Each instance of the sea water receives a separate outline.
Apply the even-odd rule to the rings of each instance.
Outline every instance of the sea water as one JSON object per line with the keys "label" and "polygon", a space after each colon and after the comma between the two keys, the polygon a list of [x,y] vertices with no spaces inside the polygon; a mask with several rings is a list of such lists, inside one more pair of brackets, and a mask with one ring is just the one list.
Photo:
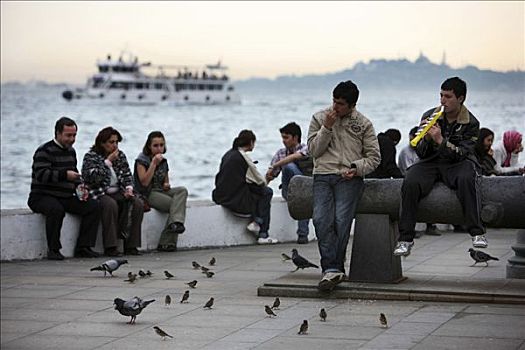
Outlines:
{"label": "sea water", "polygon": [[[276,150],[282,146],[279,128],[293,120],[301,126],[303,133],[302,141],[305,142],[311,116],[316,112],[331,105],[331,90],[307,89],[294,90],[254,88],[239,91],[243,102],[237,105],[187,106],[160,105],[148,106],[129,106],[97,101],[82,100],[67,102],[61,96],[64,86],[3,85],[1,91],[1,208],[25,208],[30,189],[32,156],[39,145],[52,139],[54,124],[59,117],[66,116],[73,118],[79,127],[75,146],[80,171],[83,157],[92,145],[99,130],[107,126],[113,126],[122,134],[123,140],[119,145],[126,155],[132,168],[136,157],[142,149],[149,131],[161,130],[166,137],[167,149],[166,157],[170,167],[170,182],[172,186],[184,186],[188,188],[190,198],[210,199],[221,157],[231,146],[233,140],[241,129],[251,129],[257,136],[256,147],[250,157],[258,162],[259,171],[264,174]],[[402,133],[403,137],[398,147],[398,152],[408,141],[408,130],[418,124],[420,117],[424,111],[439,104],[439,89],[432,91],[369,90],[361,90],[357,108],[373,122],[376,133],[397,127]],[[496,142],[501,142],[502,133],[512,128],[525,133],[525,91],[507,92],[469,91],[465,104],[480,121],[482,127],[488,127],[496,133]],[[270,183],[275,195],[280,195],[279,178]]]}

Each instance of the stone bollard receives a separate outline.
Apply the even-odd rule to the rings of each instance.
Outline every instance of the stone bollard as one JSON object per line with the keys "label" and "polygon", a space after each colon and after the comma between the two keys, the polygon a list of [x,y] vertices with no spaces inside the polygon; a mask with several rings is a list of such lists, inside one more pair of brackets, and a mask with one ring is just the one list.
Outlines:
{"label": "stone bollard", "polygon": [[517,231],[517,240],[515,244],[510,247],[515,251],[515,256],[509,258],[506,268],[506,277],[508,278],[525,279],[525,230],[523,229]]}

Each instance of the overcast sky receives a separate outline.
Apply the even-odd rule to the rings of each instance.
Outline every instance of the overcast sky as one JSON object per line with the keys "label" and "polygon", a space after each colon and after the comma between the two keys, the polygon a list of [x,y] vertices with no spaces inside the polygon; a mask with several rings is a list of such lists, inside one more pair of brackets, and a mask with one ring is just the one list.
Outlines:
{"label": "overcast sky", "polygon": [[199,65],[215,62],[219,59],[229,67],[232,78],[265,77],[271,78],[284,74],[327,73],[349,68],[359,61],[368,61],[374,58],[406,58],[413,60],[422,52],[434,62],[440,62],[445,51],[447,63],[453,67],[461,67],[470,64],[483,68],[501,71],[525,69],[525,2],[294,2],[78,2],[19,2],[1,1],[1,82],[14,80],[25,81],[32,79],[60,82],[81,83],[95,71],[95,61],[112,52],[114,58],[124,49],[130,50],[142,60],[150,61],[155,64],[176,64]]}

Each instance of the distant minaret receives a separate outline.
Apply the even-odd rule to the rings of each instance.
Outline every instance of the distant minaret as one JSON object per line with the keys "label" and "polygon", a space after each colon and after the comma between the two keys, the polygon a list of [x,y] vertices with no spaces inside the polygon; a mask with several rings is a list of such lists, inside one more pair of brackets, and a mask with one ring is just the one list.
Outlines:
{"label": "distant minaret", "polygon": [[441,64],[443,66],[447,66],[446,59],[446,54],[445,49],[443,52]]}

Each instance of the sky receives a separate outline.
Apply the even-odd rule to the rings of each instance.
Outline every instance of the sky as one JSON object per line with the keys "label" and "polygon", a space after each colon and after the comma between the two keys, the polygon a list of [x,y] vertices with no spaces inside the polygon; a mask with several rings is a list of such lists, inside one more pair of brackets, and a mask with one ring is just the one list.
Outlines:
{"label": "sky", "polygon": [[230,76],[235,80],[257,77],[273,78],[287,74],[322,74],[350,68],[357,62],[380,58],[393,59],[406,58],[412,61],[422,52],[433,62],[440,63],[445,52],[448,65],[457,68],[469,65],[500,71],[525,70],[525,1],[503,2],[456,2],[341,2],[294,1],[290,2],[205,2],[137,2],[125,1],[25,2],[1,1],[1,82],[40,80],[51,82],[81,83],[96,70],[95,62],[110,53],[116,58],[122,50],[132,51],[142,61],[149,61],[154,64],[199,65],[214,63],[219,59],[230,68]]}

